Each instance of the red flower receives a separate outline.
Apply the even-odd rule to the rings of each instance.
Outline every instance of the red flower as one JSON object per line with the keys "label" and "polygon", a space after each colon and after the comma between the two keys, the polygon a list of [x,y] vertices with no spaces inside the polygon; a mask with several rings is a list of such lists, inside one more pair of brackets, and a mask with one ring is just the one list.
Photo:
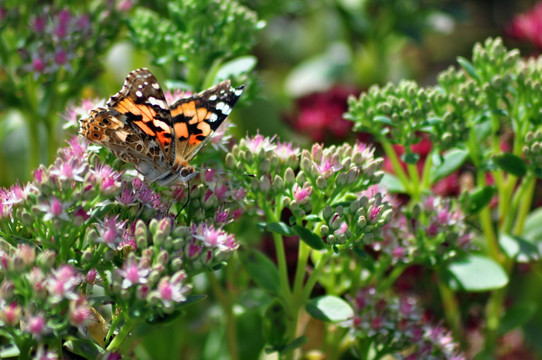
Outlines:
{"label": "red flower", "polygon": [[343,118],[343,114],[348,110],[347,101],[350,94],[355,95],[360,92],[350,86],[338,85],[325,92],[315,93],[302,97],[297,100],[297,114],[287,117],[293,128],[299,132],[307,135],[315,142],[321,142],[325,140],[342,140],[348,137],[352,130],[353,123]]}
{"label": "red flower", "polygon": [[520,40],[529,42],[535,47],[542,50],[542,3],[538,3],[531,11],[514,17],[506,32],[511,37]]}

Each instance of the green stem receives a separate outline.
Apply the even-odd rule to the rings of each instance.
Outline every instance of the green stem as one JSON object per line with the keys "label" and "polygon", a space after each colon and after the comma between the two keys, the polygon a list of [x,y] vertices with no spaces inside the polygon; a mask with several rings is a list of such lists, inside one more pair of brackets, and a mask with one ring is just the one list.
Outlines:
{"label": "green stem", "polygon": [[[279,273],[279,277],[281,285],[281,292],[284,299],[286,302],[290,297],[290,293],[288,273],[285,251],[282,236],[276,233],[272,233],[275,249]],[[271,208],[267,200],[264,196],[260,196],[258,200],[260,208],[263,210],[267,221],[270,222],[275,222],[279,220],[279,216],[274,213]]]}
{"label": "green stem", "polygon": [[420,199],[420,191],[421,193],[420,185],[420,181],[418,172],[417,167],[415,164],[407,164],[407,169],[410,176],[411,182],[411,189],[410,187],[411,192],[410,194],[412,198],[411,201],[418,202]]}
{"label": "green stem", "polygon": [[308,300],[313,289],[322,272],[324,268],[331,256],[332,251],[328,250],[322,256],[317,263],[312,273],[309,277],[304,288],[302,297],[304,300]]}
{"label": "green stem", "polygon": [[[491,212],[488,205],[481,210],[479,215],[480,219],[481,228],[487,243],[487,247],[489,254],[492,258],[496,260],[500,263],[501,261],[501,255],[499,247],[497,235],[493,227],[493,223],[491,217]],[[485,186],[485,173],[479,172],[477,175],[477,181],[479,186]]]}
{"label": "green stem", "polygon": [[124,323],[121,327],[116,335],[111,342],[107,347],[107,351],[111,351],[112,352],[117,350],[122,344],[125,339],[126,339],[137,323],[137,321],[135,320],[124,317]]}
{"label": "green stem", "polygon": [[433,153],[435,152],[431,151],[427,156],[424,163],[423,168],[421,190],[425,190],[430,189],[431,185],[431,181],[430,172],[432,165]]}
{"label": "green stem", "polygon": [[293,289],[293,293],[294,297],[298,294],[302,294],[303,284],[304,279],[306,272],[306,268],[311,249],[308,245],[301,241],[299,241],[299,245],[298,258],[295,277]]}
{"label": "green stem", "polygon": [[397,264],[389,274],[383,278],[378,279],[379,283],[377,288],[377,292],[380,293],[389,289],[395,281],[403,272],[406,267],[406,265],[402,264]]}
{"label": "green stem", "polygon": [[386,154],[391,162],[396,175],[404,186],[406,193],[410,194],[412,190],[411,188],[411,184],[408,177],[404,171],[395,151],[390,143],[385,139],[381,139],[381,144]]}
{"label": "green stem", "polygon": [[232,302],[226,292],[224,292],[213,272],[207,272],[207,277],[211,285],[213,292],[216,296],[225,314],[226,318],[226,334],[229,350],[230,360],[237,360],[239,357],[239,353],[237,341],[237,331],[235,321],[235,317],[233,313],[233,309]]}
{"label": "green stem", "polygon": [[521,234],[524,228],[525,222],[531,208],[536,181],[533,175],[529,174],[524,180],[520,188],[517,192],[514,200],[520,203],[515,225],[512,233],[517,235]]}
{"label": "green stem", "polygon": [[439,291],[441,296],[444,309],[444,313],[446,321],[450,327],[452,332],[456,339],[462,339],[461,332],[462,327],[458,301],[455,295],[441,280],[438,276],[435,276]]}
{"label": "green stem", "polygon": [[504,301],[507,288],[497,290],[493,291],[488,302],[486,310],[486,332],[484,348],[485,352],[490,353],[494,353],[495,348],[497,344],[498,332],[499,324]]}

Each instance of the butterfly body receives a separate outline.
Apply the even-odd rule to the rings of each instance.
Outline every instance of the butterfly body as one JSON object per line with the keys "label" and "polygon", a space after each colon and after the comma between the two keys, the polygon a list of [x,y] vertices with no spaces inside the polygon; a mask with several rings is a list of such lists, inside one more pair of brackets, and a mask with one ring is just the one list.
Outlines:
{"label": "butterfly body", "polygon": [[189,163],[210,138],[212,134],[226,119],[242,94],[244,87],[233,88],[228,80],[196,95],[179,99],[173,105],[168,105],[160,86],[150,71],[146,69],[137,69],[129,74],[120,92],[110,98],[105,107],[101,107],[91,110],[89,118],[81,120],[81,134],[92,142],[109,148],[113,154],[123,161],[133,164],[149,183],[156,183],[160,185],[169,185],[188,180],[194,175],[194,169]]}

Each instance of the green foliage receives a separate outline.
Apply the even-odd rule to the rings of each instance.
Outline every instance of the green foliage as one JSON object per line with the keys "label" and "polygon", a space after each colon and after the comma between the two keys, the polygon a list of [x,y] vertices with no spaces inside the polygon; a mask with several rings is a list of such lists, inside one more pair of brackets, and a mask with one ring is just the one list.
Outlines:
{"label": "green foliage", "polygon": [[234,0],[222,1],[213,0],[205,1],[190,0],[186,1],[164,1],[152,5],[163,11],[156,11],[149,8],[138,8],[128,23],[132,41],[138,46],[151,54],[155,64],[179,70],[179,65],[183,65],[182,72],[189,86],[198,90],[212,85],[216,73],[224,62],[246,54],[255,44],[257,35],[264,25],[262,21],[258,20],[256,14]]}

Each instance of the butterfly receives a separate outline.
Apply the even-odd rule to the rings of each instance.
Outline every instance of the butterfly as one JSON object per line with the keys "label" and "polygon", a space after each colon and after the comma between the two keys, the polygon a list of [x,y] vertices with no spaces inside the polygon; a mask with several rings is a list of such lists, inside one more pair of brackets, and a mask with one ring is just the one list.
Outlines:
{"label": "butterfly", "polygon": [[224,81],[209,89],[195,95],[177,100],[173,105],[168,106],[163,92],[154,75],[145,67],[133,71],[128,75],[121,90],[107,101],[106,106],[92,109],[89,117],[81,120],[80,134],[92,142],[108,148],[116,157],[135,166],[148,182],[160,185],[170,185],[189,180],[196,174],[194,169],[189,163],[197,154],[228,116],[244,90],[244,86],[236,88],[232,87],[229,80]]}

